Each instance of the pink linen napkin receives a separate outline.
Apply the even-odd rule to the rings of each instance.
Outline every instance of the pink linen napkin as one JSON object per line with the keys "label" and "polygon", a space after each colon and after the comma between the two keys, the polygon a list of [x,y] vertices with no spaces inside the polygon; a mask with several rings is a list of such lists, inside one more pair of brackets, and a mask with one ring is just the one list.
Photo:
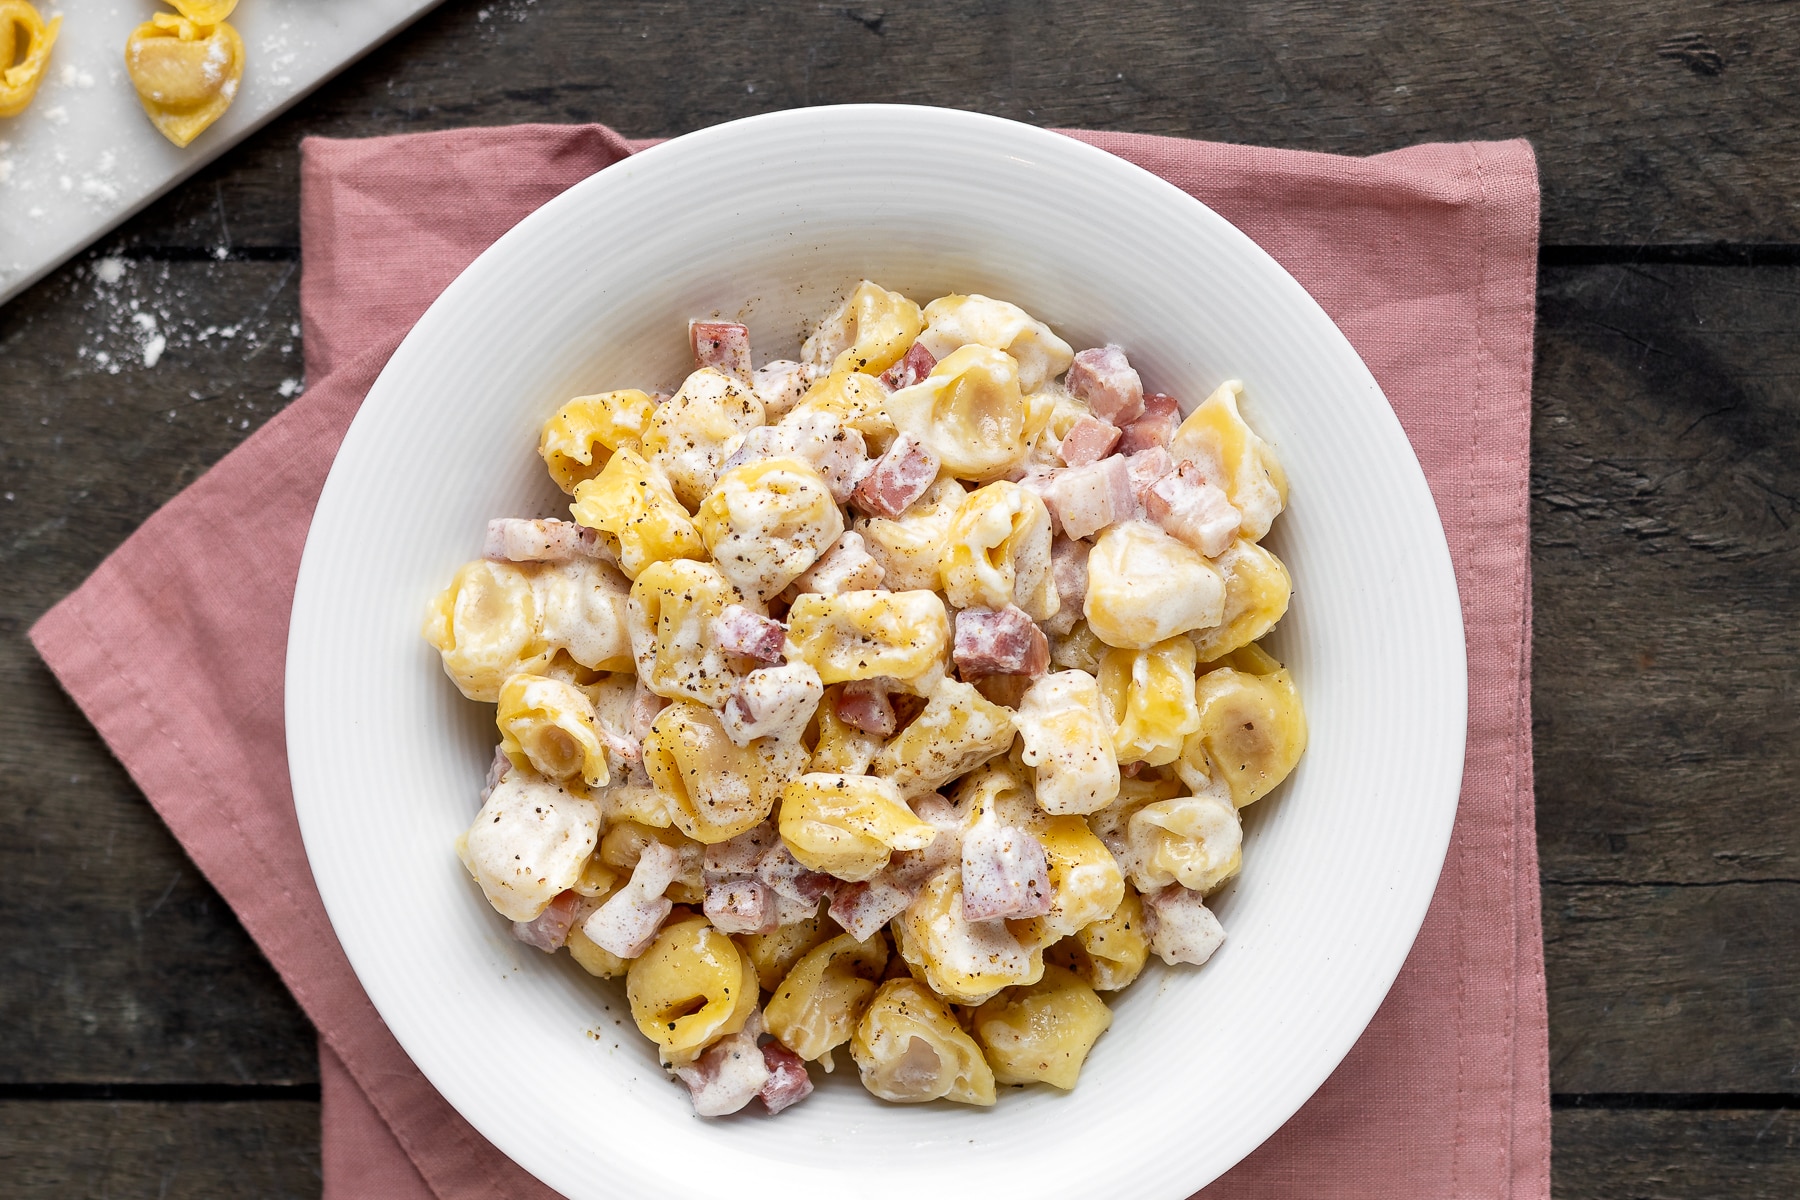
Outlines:
{"label": "pink linen napkin", "polygon": [[[1401,976],[1359,1044],[1309,1103],[1259,1150],[1203,1193],[1207,1200],[1487,1197],[1539,1200],[1550,1190],[1547,1031],[1532,792],[1527,467],[1538,200],[1533,154],[1524,142],[1430,145],[1361,159],[1113,133],[1071,133],[1171,180],[1246,231],[1310,290],[1362,354],[1396,410],[1428,475],[1455,561],[1467,634],[1471,688],[1467,762],[1454,838],[1428,918]],[[289,792],[281,711],[287,611],[311,512],[344,430],[399,339],[455,274],[516,221],[570,185],[642,147],[603,127],[523,126],[304,144],[302,308],[310,389],[150,520],[30,632],[39,651],[284,979],[319,1031],[326,1200],[545,1198],[552,1193],[484,1141],[421,1077],[367,1000],[328,925],[303,852]]]}

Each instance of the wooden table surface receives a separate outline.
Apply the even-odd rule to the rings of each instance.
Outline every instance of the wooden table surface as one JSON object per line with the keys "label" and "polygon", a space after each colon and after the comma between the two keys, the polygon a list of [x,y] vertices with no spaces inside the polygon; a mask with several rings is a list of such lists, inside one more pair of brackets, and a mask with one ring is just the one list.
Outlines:
{"label": "wooden table surface", "polygon": [[[750,113],[827,102],[897,100],[963,106],[1038,124],[1136,130],[1363,155],[1424,140],[1529,136],[1539,148],[1544,193],[1533,432],[1536,772],[1551,1032],[1556,1195],[1595,1198],[1800,1196],[1800,532],[1800,5],[1609,0],[1269,0],[1121,5],[1061,0],[919,6],[452,0],[81,259],[0,310],[0,1195],[16,1196],[308,1197],[320,1191],[314,1036],[292,999],[25,642],[26,627],[156,509],[285,404],[300,385],[297,141],[304,135],[361,136],[474,124],[604,121],[632,136],[671,135]],[[133,313],[155,312],[168,345],[148,368]]]}

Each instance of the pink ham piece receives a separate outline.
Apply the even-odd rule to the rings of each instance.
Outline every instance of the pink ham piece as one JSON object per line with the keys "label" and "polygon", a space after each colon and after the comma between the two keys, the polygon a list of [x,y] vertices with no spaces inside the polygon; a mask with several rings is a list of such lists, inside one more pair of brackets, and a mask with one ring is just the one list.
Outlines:
{"label": "pink ham piece", "polygon": [[1120,453],[1129,455],[1154,447],[1167,447],[1182,419],[1176,399],[1167,395],[1158,393],[1145,398],[1144,414],[1124,427],[1118,449]]}
{"label": "pink ham piece", "polygon": [[842,928],[860,941],[866,941],[909,906],[919,892],[919,882],[905,885],[889,871],[885,870],[869,880],[855,883],[840,883],[834,888],[827,912]]}
{"label": "pink ham piece", "polygon": [[780,897],[797,905],[807,906],[802,916],[810,916],[816,911],[819,899],[829,894],[838,882],[832,876],[807,869],[794,858],[784,843],[778,841],[765,852],[757,866],[755,876],[767,885]]}
{"label": "pink ham piece", "polygon": [[511,933],[517,940],[548,953],[553,953],[565,944],[568,934],[581,910],[583,897],[571,890],[559,894],[538,917],[529,922],[514,922]]}
{"label": "pink ham piece", "polygon": [[784,415],[804,396],[814,379],[814,368],[808,364],[787,360],[774,360],[755,370],[752,379],[753,390],[764,405],[766,418],[772,422]]}
{"label": "pink ham piece", "polygon": [[1203,965],[1225,940],[1225,931],[1216,918],[1204,904],[1201,894],[1176,884],[1142,895],[1146,934],[1151,949],[1170,965],[1180,963]]}
{"label": "pink ham piece", "polygon": [[706,845],[703,851],[702,866],[706,882],[710,884],[721,878],[753,875],[763,857],[780,839],[773,822],[765,822],[725,841]]}
{"label": "pink ham piece", "polygon": [[831,548],[795,580],[782,594],[790,599],[809,592],[825,595],[837,595],[850,591],[873,590],[880,588],[885,577],[885,568],[868,553],[865,540],[858,532],[846,531],[833,544]]}
{"label": "pink ham piece", "polygon": [[1143,497],[1146,514],[1172,536],[1210,558],[1219,556],[1230,546],[1240,527],[1242,517],[1222,489],[1206,479],[1200,465],[1184,461],[1177,469],[1166,474],[1149,488]]}
{"label": "pink ham piece", "polygon": [[958,611],[955,618],[953,655],[959,672],[966,678],[972,675],[1040,675],[1049,665],[1049,650],[1045,634],[1026,613],[1013,604],[999,610],[971,608]]}
{"label": "pink ham piece", "polygon": [[897,719],[889,694],[892,689],[892,681],[877,677],[873,679],[848,682],[841,689],[836,700],[836,714],[840,721],[863,732],[883,736],[891,736],[897,728]]}
{"label": "pink ham piece", "polygon": [[741,877],[707,883],[705,890],[703,911],[714,927],[727,934],[764,934],[772,932],[778,927],[776,896],[768,886],[756,878]]}
{"label": "pink ham piece", "polygon": [[845,425],[834,413],[809,412],[791,416],[779,424],[756,427],[748,432],[741,443],[722,464],[721,474],[744,464],[781,456],[797,457],[817,470],[838,504],[848,503],[856,485],[871,469],[866,443],[860,431]]}
{"label": "pink ham piece", "polygon": [[938,361],[922,343],[915,341],[901,359],[880,376],[880,381],[891,390],[898,390],[915,385],[927,377]]}
{"label": "pink ham piece", "polygon": [[721,1038],[690,1064],[677,1068],[675,1074],[689,1089],[695,1114],[705,1117],[718,1117],[737,1112],[760,1094],[769,1081],[771,1073],[758,1042],[762,1027],[760,1014],[753,1014],[752,1020],[740,1032]]}
{"label": "pink ham piece", "polygon": [[894,518],[899,516],[928,490],[937,477],[940,467],[940,460],[929,448],[909,434],[901,433],[873,468],[856,486],[851,497],[852,506],[869,515]]}
{"label": "pink ham piece", "polygon": [[1049,880],[1046,852],[1041,842],[1023,829],[993,821],[990,816],[964,835],[961,848],[963,916],[970,921],[1043,916],[1051,910],[1053,897]]}
{"label": "pink ham piece", "polygon": [[620,958],[635,959],[648,948],[674,906],[662,893],[682,874],[681,858],[674,849],[659,841],[650,841],[644,847],[630,880],[587,918],[583,925],[583,933],[597,945]]}
{"label": "pink ham piece", "polygon": [[770,1115],[775,1115],[810,1095],[814,1088],[803,1059],[778,1042],[770,1042],[761,1048],[769,1075],[758,1095]]}
{"label": "pink ham piece", "polygon": [[[1088,559],[1091,548],[1086,543],[1059,536],[1052,542],[1052,579],[1057,591],[1060,605],[1057,616],[1067,612],[1079,616],[1088,586]],[[1069,623],[1072,628],[1072,616]]]}
{"label": "pink ham piece", "polygon": [[494,789],[504,778],[507,772],[512,769],[512,763],[498,744],[494,752],[494,756],[490,763],[481,794],[481,801],[484,805]]}
{"label": "pink ham piece", "polygon": [[1112,453],[1121,438],[1121,430],[1109,422],[1090,416],[1083,416],[1070,428],[1061,441],[1059,453],[1064,462],[1071,467],[1082,466],[1098,461]]}
{"label": "pink ham piece", "polygon": [[785,742],[798,740],[810,721],[824,693],[824,687],[816,670],[804,661],[778,667],[766,667],[751,672],[739,682],[727,700],[720,715],[721,724],[729,739],[736,745],[747,746],[753,739],[766,737]]}
{"label": "pink ham piece", "polygon": [[746,325],[728,322],[690,321],[690,337],[695,359],[699,367],[716,369],[734,377],[748,386],[753,383],[749,334]]}
{"label": "pink ham piece", "polygon": [[1150,487],[1175,467],[1168,451],[1161,447],[1152,447],[1131,455],[1126,460],[1130,484],[1137,503],[1141,505]]}
{"label": "pink ham piece", "polygon": [[783,662],[786,630],[780,623],[753,612],[741,605],[731,604],[726,606],[712,622],[711,632],[715,644],[726,653],[749,658],[765,663]]}
{"label": "pink ham piece", "polygon": [[1123,349],[1113,343],[1103,347],[1084,350],[1075,355],[1065,380],[1066,385],[1073,394],[1085,401],[1096,416],[1121,426],[1136,420],[1146,411],[1140,376],[1131,366]]}
{"label": "pink ham piece", "polygon": [[630,726],[629,735],[641,744],[648,737],[654,719],[670,701],[650,690],[640,678],[636,683],[629,713]]}
{"label": "pink ham piece", "polygon": [[583,558],[599,558],[604,555],[596,531],[569,521],[554,519],[531,520],[499,517],[488,522],[482,557],[492,561],[533,562],[565,562]]}
{"label": "pink ham piece", "polygon": [[1125,459],[1113,456],[1085,466],[1068,468],[1055,473],[1044,490],[1046,503],[1069,538],[1086,538],[1114,523],[1131,518],[1136,513],[1137,500],[1132,488],[1130,472]]}

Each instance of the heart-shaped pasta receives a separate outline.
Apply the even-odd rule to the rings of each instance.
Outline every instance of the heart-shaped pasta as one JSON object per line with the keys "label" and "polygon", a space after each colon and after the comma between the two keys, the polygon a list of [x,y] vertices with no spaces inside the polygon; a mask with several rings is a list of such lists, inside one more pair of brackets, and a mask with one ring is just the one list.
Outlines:
{"label": "heart-shaped pasta", "polygon": [[245,54],[242,40],[230,24],[202,24],[175,14],[159,13],[131,33],[125,49],[125,65],[144,110],[157,129],[176,146],[185,147],[228,110],[237,93],[244,70]]}

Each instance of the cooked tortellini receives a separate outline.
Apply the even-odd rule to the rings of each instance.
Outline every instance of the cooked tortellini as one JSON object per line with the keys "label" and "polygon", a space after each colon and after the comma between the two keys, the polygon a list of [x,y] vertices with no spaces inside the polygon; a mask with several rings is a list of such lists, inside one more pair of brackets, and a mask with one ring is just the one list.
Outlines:
{"label": "cooked tortellini", "polygon": [[765,423],[765,407],[751,388],[724,372],[705,366],[688,377],[672,398],[654,409],[641,440],[645,456],[663,472],[675,497],[690,510],[697,507],[713,486],[735,438]]}
{"label": "cooked tortellini", "polygon": [[1199,553],[1157,527],[1141,521],[1128,521],[1108,527],[1099,537],[1088,559],[1088,579],[1083,612],[1093,633],[1110,646],[1141,650],[1180,633],[1217,626],[1223,618],[1225,586],[1218,569]]}
{"label": "cooked tortellini", "polygon": [[983,482],[1002,477],[1024,460],[1032,436],[1032,409],[1021,390],[1017,363],[1007,353],[979,345],[965,345],[936,364],[927,378],[886,398],[886,408],[895,428],[916,438],[938,457],[944,470],[959,478]]}
{"label": "cooked tortellini", "polygon": [[779,457],[745,464],[725,473],[700,505],[694,521],[718,571],[748,595],[766,602],[809,568],[844,532],[843,517],[826,482],[811,465],[795,457]]}
{"label": "cooked tortellini", "polygon": [[982,1005],[974,1014],[973,1030],[994,1073],[996,1083],[1004,1085],[1044,1082],[1065,1090],[1074,1088],[1086,1057],[1113,1020],[1111,1012],[1088,984],[1071,972],[1056,966],[1046,966],[1042,979],[1035,984],[1009,990]]}
{"label": "cooked tortellini", "polygon": [[[185,147],[228,110],[237,93],[244,71],[245,49],[237,30],[222,20],[200,21],[183,14],[157,13],[131,33],[125,48],[125,66],[144,110],[157,130],[178,147]],[[202,6],[209,9],[228,6]]]}
{"label": "cooked tortellini", "polygon": [[705,546],[687,511],[676,497],[667,479],[635,451],[623,446],[611,455],[597,477],[576,484],[571,514],[583,526],[596,530],[626,575],[634,579],[653,563],[676,559],[705,557]]}
{"label": "cooked tortellini", "polygon": [[1002,481],[988,484],[964,497],[943,538],[939,570],[947,600],[956,608],[983,607],[999,610],[1012,603],[1039,622],[1056,614],[1060,601],[1051,574],[1051,519],[1042,498],[1013,483]]}
{"label": "cooked tortellini", "polygon": [[996,1099],[994,1073],[976,1044],[943,1001],[913,979],[891,979],[881,986],[861,1018],[851,1042],[851,1053],[867,1089],[880,1098],[900,1103],[919,1103],[938,1099],[989,1107]]}
{"label": "cooked tortellini", "polygon": [[540,435],[539,451],[553,480],[566,493],[573,494],[580,483],[599,474],[615,451],[626,448],[641,452],[641,441],[656,405],[647,393],[631,388],[571,399],[546,421]]}
{"label": "cooked tortellini", "polygon": [[[1286,615],[1293,580],[1261,540],[1287,499],[1274,451],[1244,423],[1232,382],[1185,419],[1112,342],[1079,353],[1017,305],[977,295],[947,295],[925,306],[865,279],[786,357],[755,366],[748,326],[709,316],[687,329],[696,367],[685,379],[575,396],[542,425],[537,451],[575,522],[531,516],[490,521],[482,553],[431,600],[423,633],[464,695],[493,704],[498,737],[477,816],[455,847],[476,884],[521,944],[568,953],[588,976],[622,982],[633,1020],[705,1118],[723,1117],[757,1098],[772,1115],[804,1097],[846,1044],[864,1088],[884,1101],[993,1104],[998,1085],[1071,1088],[1113,1017],[1101,996],[1130,986],[1154,953],[1168,964],[1204,965],[1226,934],[1204,899],[1245,867],[1241,812],[1293,772],[1308,735],[1294,676],[1257,644]],[[214,24],[231,0],[179,0],[186,21]]]}
{"label": "cooked tortellini", "polygon": [[632,962],[626,977],[626,992],[633,1018],[642,1034],[658,1045],[662,1061],[671,1065],[692,1062],[711,1042],[742,1029],[758,1005],[759,987],[754,968],[728,936],[715,930],[704,917],[691,916],[665,926],[647,951]]}
{"label": "cooked tortellini", "polygon": [[913,814],[892,782],[878,777],[809,773],[787,783],[781,792],[780,835],[793,857],[808,868],[851,882],[867,881],[888,865],[892,852],[924,849],[937,835],[936,828]]}
{"label": "cooked tortellini", "polygon": [[829,939],[806,953],[779,983],[765,1009],[764,1018],[769,1032],[803,1059],[816,1060],[849,1041],[882,976],[889,954],[885,939],[879,934],[861,942],[848,933]]}
{"label": "cooked tortellini", "polygon": [[798,597],[788,609],[788,636],[798,657],[813,667],[826,685],[886,676],[909,681],[943,669],[951,642],[949,618],[942,600],[933,592],[922,590],[901,591],[867,590],[846,592],[831,596],[811,592]]}
{"label": "cooked tortellini", "polygon": [[1004,352],[1016,362],[1018,381],[1024,393],[1036,392],[1045,382],[1065,373],[1074,358],[1072,348],[1045,325],[1014,304],[977,295],[950,295],[933,301],[922,312],[927,326],[918,339],[940,360],[965,346],[976,345]]}

